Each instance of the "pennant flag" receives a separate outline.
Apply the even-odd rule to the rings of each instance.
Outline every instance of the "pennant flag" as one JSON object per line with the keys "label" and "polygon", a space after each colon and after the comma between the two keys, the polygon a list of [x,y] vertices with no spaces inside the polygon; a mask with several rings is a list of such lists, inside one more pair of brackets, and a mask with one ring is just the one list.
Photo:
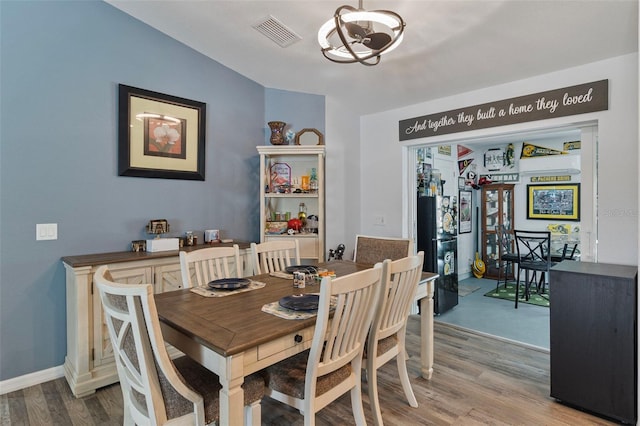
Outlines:
{"label": "pennant flag", "polygon": [[581,141],[571,141],[569,142],[564,142],[563,145],[563,150],[567,151],[570,150],[577,150],[581,149]]}
{"label": "pennant flag", "polygon": [[560,155],[569,154],[565,151],[561,151],[534,145],[524,142],[520,159],[521,158],[537,157],[553,155]]}
{"label": "pennant flag", "polygon": [[464,157],[465,156],[473,152],[474,151],[469,148],[458,144],[457,147],[457,152],[458,158]]}
{"label": "pennant flag", "polygon": [[463,175],[468,166],[472,163],[474,159],[472,158],[473,159],[459,160],[458,163],[459,171],[459,175]]}

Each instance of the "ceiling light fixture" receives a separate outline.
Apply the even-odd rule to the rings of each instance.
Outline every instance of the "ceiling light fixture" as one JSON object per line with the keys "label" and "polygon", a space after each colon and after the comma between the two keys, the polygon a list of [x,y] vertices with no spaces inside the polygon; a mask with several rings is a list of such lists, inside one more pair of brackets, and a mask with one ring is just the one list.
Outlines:
{"label": "ceiling light fixture", "polygon": [[334,62],[343,63],[351,63],[358,62],[364,65],[372,66],[378,64],[383,53],[387,53],[396,48],[402,42],[405,23],[397,13],[385,10],[365,11],[362,5],[363,1],[359,0],[359,5],[358,9],[345,5],[338,8],[335,13],[333,18],[324,23],[318,33],[318,41],[326,58]]}

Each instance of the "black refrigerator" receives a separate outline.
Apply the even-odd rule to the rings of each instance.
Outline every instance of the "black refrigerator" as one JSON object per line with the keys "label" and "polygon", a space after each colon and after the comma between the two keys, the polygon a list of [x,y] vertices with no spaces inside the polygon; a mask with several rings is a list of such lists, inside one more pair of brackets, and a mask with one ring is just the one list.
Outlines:
{"label": "black refrigerator", "polygon": [[438,273],[434,295],[434,314],[440,314],[446,312],[458,304],[457,246],[457,198],[453,196],[417,196],[417,249],[424,251],[424,262],[423,271]]}

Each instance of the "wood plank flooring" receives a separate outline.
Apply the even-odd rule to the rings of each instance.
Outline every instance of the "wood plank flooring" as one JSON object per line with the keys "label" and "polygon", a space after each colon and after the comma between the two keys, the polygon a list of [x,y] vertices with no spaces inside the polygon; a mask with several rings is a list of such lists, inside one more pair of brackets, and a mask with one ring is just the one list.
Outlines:
{"label": "wood plank flooring", "polygon": [[[379,387],[383,418],[386,425],[610,425],[614,423],[568,407],[558,403],[549,397],[549,355],[535,350],[459,330],[444,324],[435,323],[435,369],[431,382],[419,377],[419,324],[417,315],[409,318],[407,342],[409,356],[408,367],[413,389],[420,408],[412,408],[405,402],[394,360],[379,371]],[[93,395],[79,399],[73,398],[65,379],[56,380],[0,396],[0,424],[16,426],[63,425],[122,425],[122,398],[119,385],[115,384],[101,389]],[[262,424],[267,425],[303,425],[302,417],[298,412],[266,397],[262,403]],[[317,425],[340,425],[353,423],[349,396],[346,395],[320,412],[316,417]],[[363,387],[363,401],[368,423],[373,425],[365,383]]]}

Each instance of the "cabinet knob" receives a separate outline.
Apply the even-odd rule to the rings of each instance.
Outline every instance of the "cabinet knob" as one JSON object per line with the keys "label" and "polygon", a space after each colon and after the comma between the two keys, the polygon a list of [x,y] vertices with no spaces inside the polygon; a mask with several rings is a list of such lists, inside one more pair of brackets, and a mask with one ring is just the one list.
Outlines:
{"label": "cabinet knob", "polygon": [[297,343],[301,343],[303,339],[302,335],[296,334],[294,338],[294,341]]}

